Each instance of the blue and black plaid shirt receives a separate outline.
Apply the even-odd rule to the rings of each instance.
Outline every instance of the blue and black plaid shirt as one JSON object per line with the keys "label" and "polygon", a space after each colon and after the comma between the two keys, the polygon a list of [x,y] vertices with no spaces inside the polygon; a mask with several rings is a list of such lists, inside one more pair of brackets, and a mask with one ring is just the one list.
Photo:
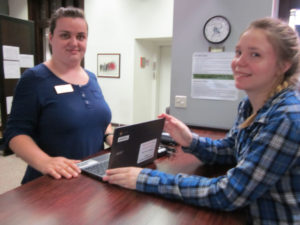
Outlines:
{"label": "blue and black plaid shirt", "polygon": [[180,199],[185,202],[194,205],[229,211],[244,207],[248,209],[250,223],[257,224],[300,224],[300,102],[298,94],[291,89],[285,89],[271,99],[259,110],[254,122],[246,128],[240,130],[239,126],[251,113],[252,109],[248,98],[244,99],[239,105],[237,121],[224,139],[218,140],[213,140],[209,138],[199,137],[195,134],[191,145],[186,151],[196,156],[203,162],[209,164],[229,164],[236,163],[235,167],[231,169],[223,176],[212,178],[182,174],[173,175],[155,170],[145,169],[138,175],[137,190],[162,195],[168,198]]}

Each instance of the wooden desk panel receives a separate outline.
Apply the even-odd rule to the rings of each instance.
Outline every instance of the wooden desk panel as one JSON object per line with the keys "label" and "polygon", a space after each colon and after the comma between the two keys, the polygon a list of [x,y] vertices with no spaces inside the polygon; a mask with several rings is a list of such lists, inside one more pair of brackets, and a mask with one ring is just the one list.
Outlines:
{"label": "wooden desk panel", "polygon": [[[0,195],[0,220],[2,225],[25,224],[59,225],[78,224],[86,225],[105,224],[136,225],[151,224],[175,225],[178,224],[220,224],[224,225],[228,224],[233,225],[243,223],[244,219],[238,212],[221,212],[187,205],[179,201],[168,200],[161,197],[124,189],[119,187],[98,181],[84,175],[81,175],[77,178],[69,180],[64,179],[60,180],[55,180],[47,176],[44,176],[38,179],[4,194]],[[210,176],[215,175],[216,167],[211,167],[203,166],[195,157],[178,150],[176,154],[158,159],[150,167],[173,173],[181,172],[201,174],[205,176]],[[224,172],[224,168],[218,168],[218,171]]]}

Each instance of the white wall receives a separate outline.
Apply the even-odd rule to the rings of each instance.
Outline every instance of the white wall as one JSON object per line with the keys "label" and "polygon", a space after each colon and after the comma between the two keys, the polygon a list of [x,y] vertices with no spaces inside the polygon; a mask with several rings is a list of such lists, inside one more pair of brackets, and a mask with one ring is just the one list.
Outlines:
{"label": "white wall", "polygon": [[25,20],[28,20],[28,13],[27,0],[8,0],[9,12],[9,16]]}
{"label": "white wall", "polygon": [[[165,112],[165,108],[170,105],[170,92],[171,60],[171,48],[172,38],[143,38],[141,39],[137,39],[135,43],[134,70],[134,89],[133,112],[133,122],[136,123],[155,119],[160,113]],[[145,64],[143,68],[140,63],[142,57],[145,59]],[[165,47],[169,49],[168,51],[164,51]]]}
{"label": "white wall", "polygon": [[97,53],[121,53],[121,75],[120,79],[106,78],[99,78],[99,83],[103,91],[105,97],[112,110],[112,123],[129,124],[133,122],[134,101],[134,68],[136,60],[134,51],[135,39],[140,38],[172,37],[173,21],[173,0],[89,0],[85,0],[85,6],[86,18],[89,25],[89,31],[88,46],[85,58],[85,68],[97,74]]}
{"label": "white wall", "polygon": [[162,46],[160,49],[160,61],[159,74],[160,78],[159,89],[158,88],[159,93],[158,94],[159,98],[157,102],[158,104],[158,110],[157,114],[160,114],[166,111],[166,107],[170,107],[170,89],[171,83],[170,85],[171,75],[171,46]]}
{"label": "white wall", "polygon": [[[134,71],[133,94],[133,122],[135,123],[142,122],[146,120],[150,120],[155,118],[155,100],[156,94],[157,78],[154,70],[153,69],[153,63],[159,61],[159,48],[156,44],[144,39],[140,40],[137,40],[135,44],[134,65]],[[146,60],[145,66],[141,69],[140,62],[140,57],[144,57]]]}

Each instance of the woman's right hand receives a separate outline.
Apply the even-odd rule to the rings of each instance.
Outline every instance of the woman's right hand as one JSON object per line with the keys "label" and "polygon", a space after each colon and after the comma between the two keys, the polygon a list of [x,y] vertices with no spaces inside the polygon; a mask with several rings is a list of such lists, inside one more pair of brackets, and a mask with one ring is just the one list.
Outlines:
{"label": "woman's right hand", "polygon": [[157,117],[161,118],[165,118],[165,120],[164,131],[165,131],[170,134],[170,135],[176,142],[182,146],[189,147],[192,141],[192,134],[190,130],[183,122],[172,116],[167,114],[162,114]]}
{"label": "woman's right hand", "polygon": [[81,171],[76,164],[81,160],[76,160],[68,159],[64,157],[52,157],[47,154],[41,149],[39,147],[30,136],[21,134],[16,136],[11,139],[9,143],[9,147],[16,153],[16,155],[20,157],[25,161],[32,167],[39,171],[43,174],[47,174],[57,179],[64,177],[68,179],[73,177],[77,177]]}
{"label": "woman's right hand", "polygon": [[68,159],[64,157],[50,157],[50,156],[43,159],[41,160],[39,165],[37,166],[39,171],[44,174],[47,174],[55,178],[55,179],[59,179],[63,177],[69,179],[73,177],[77,177],[81,172],[80,168],[75,164],[81,161],[79,160],[74,160]]}

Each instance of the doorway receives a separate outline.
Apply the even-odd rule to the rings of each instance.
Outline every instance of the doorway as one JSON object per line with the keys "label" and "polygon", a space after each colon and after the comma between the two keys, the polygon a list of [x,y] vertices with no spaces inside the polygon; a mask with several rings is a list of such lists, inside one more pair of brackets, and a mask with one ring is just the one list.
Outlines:
{"label": "doorway", "polygon": [[133,122],[136,123],[154,119],[160,114],[166,111],[166,109],[170,104],[170,93],[171,71],[171,48],[172,38],[148,38],[146,39],[136,39],[135,46],[134,80],[133,101]]}

